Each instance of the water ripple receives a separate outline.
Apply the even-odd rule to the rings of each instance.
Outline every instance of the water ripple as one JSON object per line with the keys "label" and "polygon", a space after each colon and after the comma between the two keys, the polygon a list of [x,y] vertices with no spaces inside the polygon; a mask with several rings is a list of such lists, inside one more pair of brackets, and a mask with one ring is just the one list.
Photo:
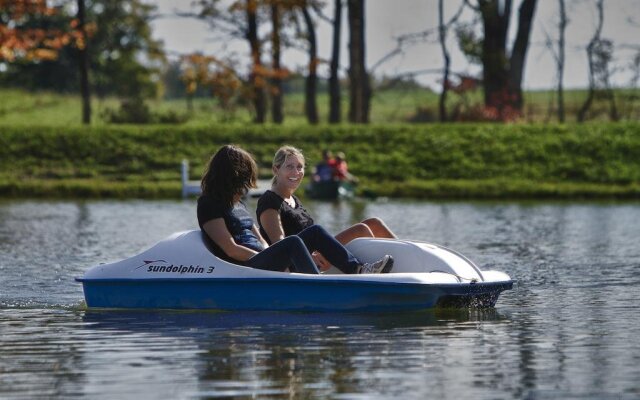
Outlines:
{"label": "water ripple", "polygon": [[422,203],[399,201],[364,203],[308,203],[317,220],[334,231],[368,216],[380,216],[401,236],[438,243],[457,249],[483,267],[505,271],[518,281],[513,290],[503,293],[495,309],[438,310],[418,313],[379,314],[168,312],[87,310],[82,300],[82,288],[72,280],[91,265],[128,256],[175,231],[195,228],[194,203],[188,202],[63,202],[25,201],[0,203],[0,398],[180,399],[229,397],[286,398],[574,398],[578,399],[637,398],[640,393],[637,377],[640,373],[640,322],[637,316],[640,256],[636,241],[640,234],[640,204],[449,203]]}

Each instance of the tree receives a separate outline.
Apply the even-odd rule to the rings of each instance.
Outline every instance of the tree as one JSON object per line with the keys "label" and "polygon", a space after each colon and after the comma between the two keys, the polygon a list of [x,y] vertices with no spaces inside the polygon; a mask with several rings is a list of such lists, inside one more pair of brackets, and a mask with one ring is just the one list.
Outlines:
{"label": "tree", "polygon": [[13,62],[19,60],[30,61],[53,60],[57,58],[59,50],[70,43],[74,36],[74,32],[70,27],[70,22],[68,19],[64,25],[52,27],[47,21],[60,14],[61,6],[52,7],[47,0],[0,0],[0,61]]}
{"label": "tree", "polygon": [[479,0],[484,29],[483,50],[483,82],[485,102],[486,106],[496,108],[502,116],[504,109],[513,107],[516,111],[521,111],[523,103],[522,94],[522,79],[526,54],[528,48],[530,32],[536,4],[536,0],[523,0],[519,10],[519,20],[517,34],[510,58],[506,53],[506,42],[511,10],[511,0],[505,0],[502,13],[500,9],[500,2],[496,0]]}
{"label": "tree", "polygon": [[342,0],[334,0],[334,17],[332,22],[333,26],[332,51],[330,66],[330,76],[328,81],[329,89],[329,123],[339,123],[341,120],[341,102],[339,74],[341,35],[342,13]]}
{"label": "tree", "polygon": [[[262,62],[262,47],[258,32],[260,21],[259,15],[261,0],[236,0],[229,2],[223,2],[223,0],[198,0],[194,3],[198,10],[195,16],[208,22],[213,29],[234,38],[245,40],[249,47],[251,63],[247,80],[250,87],[252,102],[255,114],[254,123],[266,123],[267,107],[267,99],[265,91],[267,84],[267,70]],[[190,17],[195,15],[189,14],[182,14]]]}
{"label": "tree", "polygon": [[465,5],[464,1],[454,16],[446,23],[444,21],[444,0],[439,0],[438,5],[438,35],[443,55],[444,62],[442,84],[442,91],[439,100],[439,118],[441,122],[447,121],[446,103],[448,90],[451,86],[449,79],[450,67],[450,55],[446,45],[447,33],[451,25],[455,23],[463,11]]}
{"label": "tree", "polygon": [[273,71],[271,81],[272,118],[275,123],[282,123],[284,119],[283,106],[283,92],[282,77],[279,72],[281,68],[281,50],[280,29],[281,25],[280,18],[280,6],[277,1],[272,1],[271,5],[272,39],[272,67]]}
{"label": "tree", "polygon": [[[236,72],[238,69],[235,61],[231,58],[222,59],[197,52],[181,56],[178,60],[171,62],[165,72],[163,78],[168,88],[169,97],[186,98],[188,112],[193,113],[193,97],[212,97],[217,100],[221,121],[230,121],[235,119],[235,111],[239,105],[248,106],[250,95],[245,89],[249,87]],[[158,115],[160,122],[168,122],[173,123],[186,121],[187,117],[170,111],[167,113]]]}
{"label": "tree", "polygon": [[349,57],[350,63],[349,70],[350,92],[350,99],[349,120],[354,123],[369,123],[370,102],[371,92],[369,78],[366,68],[365,49],[366,45],[365,38],[365,0],[348,0],[349,43]]}
{"label": "tree", "polygon": [[587,97],[578,113],[578,121],[582,122],[586,120],[587,113],[591,107],[596,94],[601,94],[609,100],[610,104],[610,119],[615,120],[619,118],[613,91],[610,85],[610,75],[609,64],[613,56],[613,44],[610,40],[604,39],[601,36],[604,20],[604,0],[598,0],[596,6],[598,13],[598,21],[596,29],[592,38],[586,48],[589,68],[589,88]]}
{"label": "tree", "polygon": [[[123,97],[149,97],[157,94],[160,68],[165,59],[161,41],[153,39],[150,24],[155,7],[142,0],[93,0],[86,3],[86,19],[83,31],[89,36],[85,46],[92,51],[88,52],[92,91],[99,96],[116,95]],[[78,49],[83,46],[69,46],[59,49],[57,58],[44,60],[36,63],[30,62],[15,62],[9,65],[5,74],[5,81],[12,85],[34,90],[41,89],[63,92],[79,92],[81,79],[78,64]],[[46,16],[46,24],[59,30],[75,22],[72,39],[85,40],[78,27],[77,16],[67,0],[64,7],[59,7],[56,14]]]}
{"label": "tree", "polygon": [[[309,55],[308,72],[305,81],[305,99],[304,104],[306,119],[312,124],[316,124],[318,120],[317,103],[317,42],[314,23],[309,9],[319,6],[314,0],[269,0],[271,11],[272,33],[272,71],[265,71],[270,77],[271,85],[270,89],[272,102],[272,113],[274,117],[274,122],[282,122],[283,79],[289,76],[289,71],[281,66],[280,55],[281,43],[292,43],[287,33],[283,32],[281,25],[284,17],[291,21],[296,28],[297,36],[305,39],[308,44],[307,49]],[[298,18],[301,13],[305,27],[304,31],[300,28]]]}
{"label": "tree", "polygon": [[65,10],[62,4],[52,8],[46,0],[0,0],[0,60],[8,61],[13,63],[20,62],[30,65],[37,65],[43,61],[56,62],[61,49],[68,45],[72,45],[77,50],[77,62],[80,79],[82,102],[82,122],[89,125],[91,118],[90,97],[88,76],[89,64],[87,44],[91,34],[92,27],[86,23],[84,0],[77,0],[78,11],[75,19],[65,14]]}
{"label": "tree", "polygon": [[[523,104],[522,87],[522,82],[532,23],[534,17],[537,0],[523,0],[518,10],[518,24],[516,37],[509,57],[507,53],[507,38],[511,16],[512,0],[478,0],[476,9],[480,15],[482,22],[484,35],[481,41],[481,51],[479,55],[481,59],[483,71],[483,83],[485,107],[489,113],[495,113],[495,117],[502,120],[511,118],[521,113]],[[475,45],[469,47],[475,50]]]}
{"label": "tree", "polygon": [[309,45],[308,50],[309,59],[308,72],[305,83],[305,114],[309,123],[312,124],[317,124],[319,121],[316,98],[317,92],[317,67],[318,63],[317,50],[317,42],[314,23],[309,11],[309,6],[306,1],[305,1],[301,8],[307,30],[306,34]]}
{"label": "tree", "polygon": [[91,120],[91,106],[90,99],[89,76],[90,63],[89,52],[87,43],[89,38],[87,32],[86,27],[85,4],[85,0],[77,0],[77,6],[78,10],[77,15],[77,29],[80,34],[81,44],[77,46],[78,50],[78,60],[80,75],[80,87],[82,102],[82,120],[84,124],[90,124]]}
{"label": "tree", "polygon": [[565,122],[564,92],[563,87],[563,82],[565,62],[565,33],[568,22],[564,0],[559,0],[560,21],[558,27],[559,31],[558,52],[556,59],[557,63],[557,68],[558,82],[557,86],[558,106],[558,119],[561,123]]}
{"label": "tree", "polygon": [[264,75],[264,68],[261,61],[261,45],[258,35],[257,0],[246,0],[245,10],[246,14],[247,26],[246,36],[251,50],[251,57],[252,63],[249,81],[253,89],[254,103],[256,116],[254,121],[257,123],[262,123],[266,122],[266,102],[265,89],[266,83]]}
{"label": "tree", "polygon": [[203,89],[207,90],[210,94],[218,100],[220,107],[225,112],[225,118],[229,118],[233,117],[234,105],[242,95],[242,90],[243,83],[241,79],[235,72],[234,64],[231,60],[222,60],[212,56],[207,56],[197,53],[182,56],[180,66],[182,80],[187,93],[188,109],[192,110],[191,100],[195,94]]}
{"label": "tree", "polygon": [[[563,84],[565,61],[565,34],[568,21],[565,4],[565,0],[558,0],[559,10],[559,20],[557,26],[558,31],[557,48],[555,42],[549,34],[545,32],[546,37],[545,46],[551,53],[554,59],[556,66],[556,89],[558,106],[557,107],[558,122],[565,122],[565,116],[564,93]],[[550,102],[549,109],[551,113],[552,108],[552,104]]]}
{"label": "tree", "polygon": [[150,24],[156,8],[142,0],[94,0],[91,15],[97,26],[97,30],[89,44],[90,48],[95,50],[92,53],[92,70],[94,74],[94,86],[96,93],[100,96],[115,93],[122,97],[131,98],[155,97],[157,90],[156,83],[159,79],[160,67],[166,60],[162,42],[153,38],[152,31]]}

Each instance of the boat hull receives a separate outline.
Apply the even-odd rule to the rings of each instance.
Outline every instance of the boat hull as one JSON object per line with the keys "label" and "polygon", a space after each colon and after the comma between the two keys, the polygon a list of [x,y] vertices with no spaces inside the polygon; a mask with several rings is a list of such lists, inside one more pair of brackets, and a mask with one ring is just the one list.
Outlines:
{"label": "boat hull", "polygon": [[466,306],[493,307],[502,291],[511,289],[513,281],[450,284],[398,283],[389,282],[293,279],[198,279],[180,278],[176,279],[154,279],[144,280],[130,279],[80,280],[83,284],[87,306],[94,308],[194,309],[227,310],[327,311],[408,311],[439,307],[457,307]]}
{"label": "boat hull", "polygon": [[175,233],[147,250],[124,260],[92,267],[77,281],[82,282],[87,306],[91,308],[198,309],[223,310],[326,311],[409,311],[437,307],[494,306],[500,293],[511,288],[514,283],[508,275],[499,271],[482,271],[465,257],[451,250],[436,245],[414,241],[361,238],[352,241],[346,246],[361,262],[373,262],[388,254],[394,257],[393,273],[377,274],[344,274],[333,268],[320,275],[271,271],[232,264],[214,256],[207,247],[200,230]]}
{"label": "boat hull", "polygon": [[312,199],[323,200],[334,200],[354,197],[355,191],[355,185],[347,181],[321,181],[319,182],[313,182],[307,186],[305,194]]}

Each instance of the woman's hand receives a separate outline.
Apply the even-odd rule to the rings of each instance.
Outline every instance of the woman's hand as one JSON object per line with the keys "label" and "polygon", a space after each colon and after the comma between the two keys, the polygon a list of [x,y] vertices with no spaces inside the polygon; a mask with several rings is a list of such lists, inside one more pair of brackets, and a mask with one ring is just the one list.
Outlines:
{"label": "woman's hand", "polygon": [[314,251],[311,255],[315,263],[321,271],[326,271],[332,267],[332,264],[328,262],[324,256],[319,252],[318,251]]}
{"label": "woman's hand", "polygon": [[270,246],[269,245],[260,233],[260,232],[256,225],[254,224],[252,228],[252,231],[254,234],[259,240],[263,247],[265,249]]}

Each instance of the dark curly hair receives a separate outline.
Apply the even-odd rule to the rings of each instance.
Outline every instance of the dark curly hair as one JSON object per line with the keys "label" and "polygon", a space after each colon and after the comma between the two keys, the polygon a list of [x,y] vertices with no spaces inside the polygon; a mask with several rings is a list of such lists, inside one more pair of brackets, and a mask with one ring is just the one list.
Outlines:
{"label": "dark curly hair", "polygon": [[234,145],[225,145],[218,150],[211,158],[204,172],[201,182],[201,186],[202,194],[208,196],[218,199],[232,208],[234,197],[239,194],[243,195],[251,188],[256,188],[257,172],[257,166],[252,156],[246,151]]}

